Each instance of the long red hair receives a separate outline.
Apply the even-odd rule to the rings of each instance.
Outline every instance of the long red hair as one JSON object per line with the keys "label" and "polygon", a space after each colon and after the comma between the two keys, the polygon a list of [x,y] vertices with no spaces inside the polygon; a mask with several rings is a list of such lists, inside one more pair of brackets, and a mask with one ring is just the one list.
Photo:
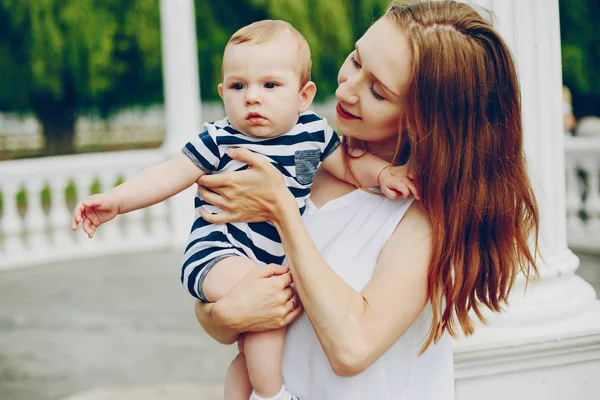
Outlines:
{"label": "long red hair", "polygon": [[[445,330],[456,337],[458,325],[465,335],[473,334],[474,326],[470,311],[485,323],[482,307],[498,312],[507,301],[516,276],[521,271],[528,279],[537,273],[534,256],[537,251],[539,216],[534,193],[528,178],[524,153],[520,93],[514,62],[506,44],[489,23],[469,5],[453,1],[406,2],[393,1],[382,18],[392,18],[406,34],[413,51],[413,68],[407,103],[406,117],[398,141],[396,162],[403,160],[401,149],[409,149],[409,161],[419,173],[422,202],[431,222],[433,239],[432,258],[428,273],[428,293],[433,315],[432,328],[422,350],[440,338]],[[365,147],[364,143],[345,143],[345,147]]]}

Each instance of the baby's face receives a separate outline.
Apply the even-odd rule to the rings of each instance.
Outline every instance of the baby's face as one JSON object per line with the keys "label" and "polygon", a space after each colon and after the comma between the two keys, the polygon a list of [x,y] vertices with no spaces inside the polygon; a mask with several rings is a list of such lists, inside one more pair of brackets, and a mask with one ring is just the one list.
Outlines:
{"label": "baby's face", "polygon": [[292,129],[302,111],[299,73],[297,45],[290,39],[284,36],[273,41],[258,45],[245,43],[229,45],[225,51],[223,61],[223,82],[219,87],[219,92],[224,102],[225,109],[229,119],[234,128],[248,136],[266,138],[278,136]]}

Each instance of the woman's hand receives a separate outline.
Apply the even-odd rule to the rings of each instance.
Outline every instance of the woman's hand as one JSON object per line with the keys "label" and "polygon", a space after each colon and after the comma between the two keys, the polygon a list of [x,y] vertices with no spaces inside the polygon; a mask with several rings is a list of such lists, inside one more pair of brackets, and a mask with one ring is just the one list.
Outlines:
{"label": "woman's hand", "polygon": [[207,332],[217,339],[211,332],[208,325],[216,325],[220,328],[224,328],[237,334],[250,331],[256,332],[280,328],[285,326],[297,318],[302,312],[302,306],[297,295],[291,286],[292,278],[287,267],[272,264],[252,270],[229,292],[217,302],[208,304],[196,302],[196,312],[198,319]]}
{"label": "woman's hand", "polygon": [[205,201],[221,208],[223,213],[212,214],[200,208],[201,217],[210,223],[219,224],[231,222],[276,222],[283,213],[283,210],[292,210],[298,207],[295,198],[288,189],[281,173],[268,160],[244,148],[230,149],[227,154],[233,159],[247,163],[249,168],[243,171],[212,175],[204,175],[198,181],[200,193]]}

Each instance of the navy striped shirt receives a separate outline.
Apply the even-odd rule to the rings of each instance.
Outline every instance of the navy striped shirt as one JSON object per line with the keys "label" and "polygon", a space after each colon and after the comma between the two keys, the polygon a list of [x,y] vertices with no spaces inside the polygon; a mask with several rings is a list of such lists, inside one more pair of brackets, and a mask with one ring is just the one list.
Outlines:
{"label": "navy striped shirt", "polygon": [[[317,169],[324,159],[334,151],[340,143],[339,138],[326,121],[310,110],[302,114],[293,129],[286,133],[273,138],[256,138],[245,135],[233,128],[227,118],[211,123],[204,123],[204,131],[185,145],[182,151],[196,165],[205,172],[209,174],[242,170],[247,168],[247,164],[232,159],[225,154],[229,148],[244,147],[268,159],[282,174],[289,189],[296,199],[301,213],[305,211],[305,205]],[[195,293],[197,286],[196,279],[199,275],[198,268],[212,258],[228,252],[248,256],[260,265],[272,263],[283,264],[284,256],[280,238],[274,226],[266,222],[256,223],[232,223],[221,225],[213,225],[204,221],[199,214],[199,207],[213,213],[219,213],[220,209],[205,202],[197,191],[195,202],[196,218],[191,230],[188,245],[185,252],[181,278],[184,284]]]}

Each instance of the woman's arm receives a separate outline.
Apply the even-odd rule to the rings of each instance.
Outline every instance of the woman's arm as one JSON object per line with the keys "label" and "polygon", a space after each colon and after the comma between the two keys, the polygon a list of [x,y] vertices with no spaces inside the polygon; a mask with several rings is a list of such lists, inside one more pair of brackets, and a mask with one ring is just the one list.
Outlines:
{"label": "woman's arm", "polygon": [[430,227],[427,216],[419,203],[415,203],[409,209],[381,252],[374,275],[368,285],[360,292],[355,291],[338,276],[323,260],[300,219],[292,214],[283,216],[275,223],[281,235],[285,251],[294,279],[297,290],[322,346],[336,374],[343,376],[353,376],[365,370],[396,342],[416,320],[427,302],[427,274],[431,253]]}
{"label": "woman's arm", "polygon": [[280,328],[287,325],[299,316],[303,310],[297,295],[291,288],[292,278],[287,267],[276,265],[269,265],[252,270],[225,296],[215,303],[205,303],[197,302],[195,308],[196,317],[206,332],[220,343],[233,344],[241,333],[250,331],[255,332]]}
{"label": "woman's arm", "polygon": [[215,303],[204,303],[196,300],[195,307],[195,314],[204,331],[206,332],[217,341],[222,344],[231,344],[235,343],[239,336],[240,332],[231,327],[220,313],[215,310]]}
{"label": "woman's arm", "polygon": [[225,212],[218,215],[204,215],[210,222],[239,221],[252,216],[257,220],[268,220],[274,223],[280,233],[294,282],[305,309],[333,369],[338,375],[349,376],[362,372],[386,351],[411,326],[423,309],[427,300],[427,272],[431,255],[430,223],[420,203],[413,203],[382,250],[373,278],[362,292],[355,291],[336,274],[322,258],[302,222],[295,200],[281,181],[281,175],[268,163],[241,148],[229,155],[247,163],[252,167],[243,172],[220,177],[208,176],[201,178],[200,182],[209,186],[215,193],[202,189],[206,200],[221,207]]}

